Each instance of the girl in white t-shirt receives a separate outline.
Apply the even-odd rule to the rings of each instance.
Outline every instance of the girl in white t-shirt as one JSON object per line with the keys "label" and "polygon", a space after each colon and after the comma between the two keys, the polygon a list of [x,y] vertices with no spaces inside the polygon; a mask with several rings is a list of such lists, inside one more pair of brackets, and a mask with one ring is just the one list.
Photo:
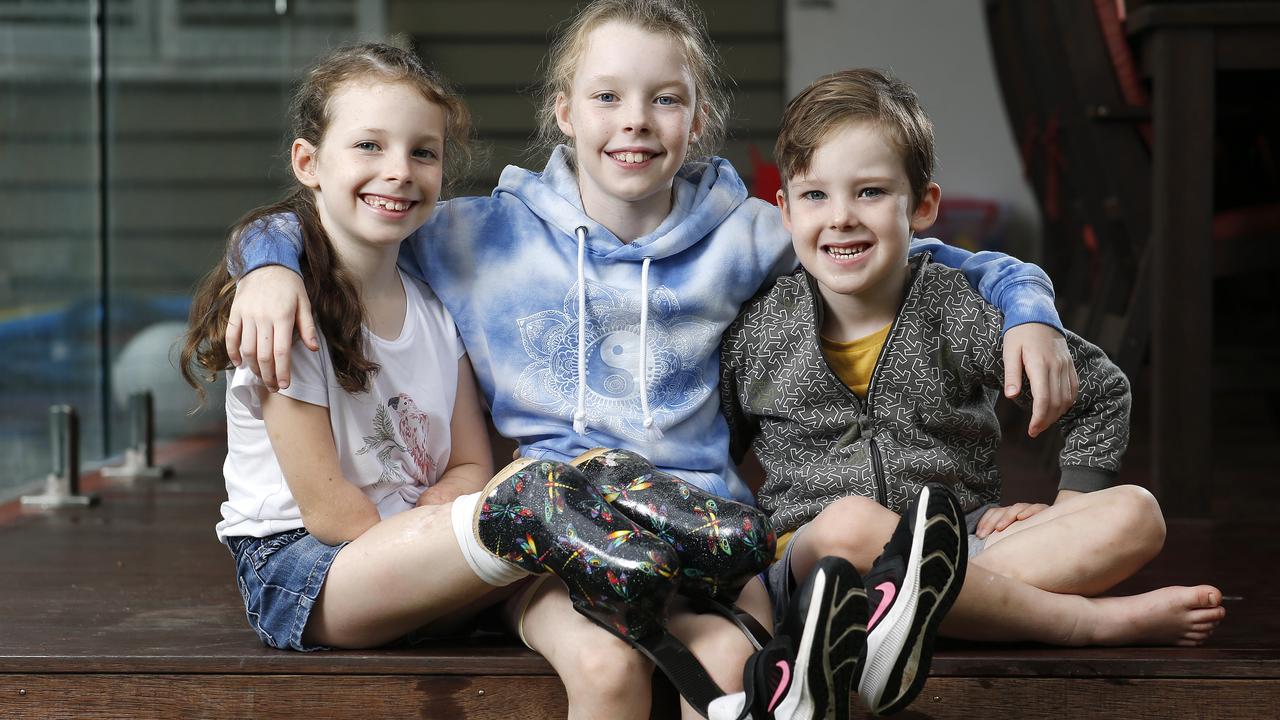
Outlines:
{"label": "girl in white t-shirt", "polygon": [[[269,646],[296,649],[376,647],[416,631],[446,628],[487,605],[486,597],[527,573],[479,549],[472,528],[480,491],[492,475],[490,447],[472,372],[451,317],[428,287],[396,270],[399,243],[430,216],[440,193],[445,164],[466,159],[470,116],[460,99],[410,53],[384,44],[366,44],[335,51],[310,71],[293,100],[291,166],[299,184],[281,203],[249,213],[235,231],[287,210],[301,217],[307,251],[306,272],[321,333],[321,353],[311,353],[301,343],[273,348],[294,360],[295,380],[286,393],[268,393],[253,372],[235,369],[227,391],[228,449],[224,470],[228,495],[216,533],[236,557],[239,585],[251,626]],[[224,340],[234,284],[225,265],[205,279],[195,298],[182,358],[184,375],[194,385],[229,367]]]}

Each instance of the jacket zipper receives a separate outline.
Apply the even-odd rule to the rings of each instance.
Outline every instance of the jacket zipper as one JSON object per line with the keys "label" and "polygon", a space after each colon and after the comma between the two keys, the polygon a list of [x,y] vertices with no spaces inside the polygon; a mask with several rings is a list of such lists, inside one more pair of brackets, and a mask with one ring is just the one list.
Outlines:
{"label": "jacket zipper", "polygon": [[[918,270],[912,277],[900,306],[895,316],[875,364],[869,382],[864,408],[867,417],[871,418],[872,402],[877,385],[876,380],[882,365],[882,361],[892,342],[899,325],[903,309],[913,293],[923,271],[924,265],[930,261],[931,253],[926,252]],[[876,484],[877,502],[883,506],[888,508],[887,483],[883,467],[883,460],[874,436],[868,438]]]}
{"label": "jacket zipper", "polygon": [[[866,399],[862,400],[846,387],[846,391],[855,401],[861,403],[865,414],[870,419],[871,414],[873,394],[883,358],[891,343],[898,328],[902,311],[919,281],[920,272],[915,272],[904,294],[903,301],[896,313],[885,341],[877,358],[868,387]],[[883,506],[888,508],[887,483],[884,474],[882,459],[874,437],[867,437],[871,454],[873,473],[875,477],[877,502]],[[822,321],[822,307],[811,277],[808,281],[813,303],[815,332],[819,332]],[[920,266],[921,270],[931,259],[931,253],[925,251]],[[834,375],[834,371],[827,365],[828,372]],[[820,357],[821,355],[820,338],[818,338]]]}
{"label": "jacket zipper", "polygon": [[876,480],[877,502],[883,506],[888,508],[887,491],[887,485],[884,476],[882,460],[879,449],[874,437],[869,438],[869,444],[873,468]]}

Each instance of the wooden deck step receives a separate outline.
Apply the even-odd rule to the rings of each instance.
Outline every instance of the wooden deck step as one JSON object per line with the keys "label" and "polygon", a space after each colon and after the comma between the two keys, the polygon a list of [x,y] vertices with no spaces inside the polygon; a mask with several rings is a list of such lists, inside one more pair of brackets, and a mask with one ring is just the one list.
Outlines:
{"label": "wooden deck step", "polygon": [[[167,448],[161,460],[178,466],[177,479],[112,485],[88,478],[104,499],[98,507],[66,511],[0,509],[0,718],[347,717],[500,718],[564,717],[564,692],[546,661],[507,638],[492,637],[458,640],[426,648],[349,652],[292,653],[264,648],[248,628],[234,584],[232,558],[213,536],[223,492],[219,469],[224,448],[216,441],[190,441]],[[1274,523],[1173,523],[1166,553],[1129,584],[1134,591],[1169,583],[1216,582],[1230,597],[1228,618],[1208,648],[1081,648],[941,643],[924,693],[902,717],[967,718],[986,715],[1006,717],[1273,717],[1280,704],[1280,605],[1274,573]],[[655,718],[675,713],[669,697],[656,705]]]}

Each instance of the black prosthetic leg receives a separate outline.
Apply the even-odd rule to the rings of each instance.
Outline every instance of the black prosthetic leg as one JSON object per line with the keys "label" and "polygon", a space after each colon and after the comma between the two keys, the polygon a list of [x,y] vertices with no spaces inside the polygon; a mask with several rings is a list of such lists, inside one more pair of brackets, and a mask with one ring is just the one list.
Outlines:
{"label": "black prosthetic leg", "polygon": [[638,649],[666,673],[682,696],[705,715],[708,703],[724,694],[689,650],[665,629],[667,607],[676,590],[681,559],[670,545],[611,508],[594,484],[575,468],[559,462],[518,460],[499,473],[482,491],[474,523],[475,535],[488,551],[535,574],[552,573],[564,581],[576,611]]}
{"label": "black prosthetic leg", "polygon": [[755,508],[707,493],[671,475],[657,470],[643,457],[630,451],[596,449],[576,458],[573,462],[597,487],[605,499],[621,513],[674,547],[679,556],[682,568],[678,592],[688,597],[696,610],[717,612],[736,624],[759,650],[769,639],[771,634],[751,616],[734,605],[745,584],[773,561],[776,538],[766,516]]}

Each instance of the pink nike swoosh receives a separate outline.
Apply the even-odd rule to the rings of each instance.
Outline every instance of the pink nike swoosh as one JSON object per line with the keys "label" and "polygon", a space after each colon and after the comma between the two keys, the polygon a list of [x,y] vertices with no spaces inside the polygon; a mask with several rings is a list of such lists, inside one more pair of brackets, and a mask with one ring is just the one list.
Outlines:
{"label": "pink nike swoosh", "polygon": [[771,712],[775,707],[788,688],[790,683],[790,669],[787,661],[779,661],[775,664],[782,670],[782,679],[777,688],[766,710]]}
{"label": "pink nike swoosh", "polygon": [[875,590],[879,590],[882,594],[880,602],[874,613],[872,615],[867,625],[868,630],[875,626],[876,622],[892,603],[896,595],[896,586],[891,582],[886,581],[876,586]]}

